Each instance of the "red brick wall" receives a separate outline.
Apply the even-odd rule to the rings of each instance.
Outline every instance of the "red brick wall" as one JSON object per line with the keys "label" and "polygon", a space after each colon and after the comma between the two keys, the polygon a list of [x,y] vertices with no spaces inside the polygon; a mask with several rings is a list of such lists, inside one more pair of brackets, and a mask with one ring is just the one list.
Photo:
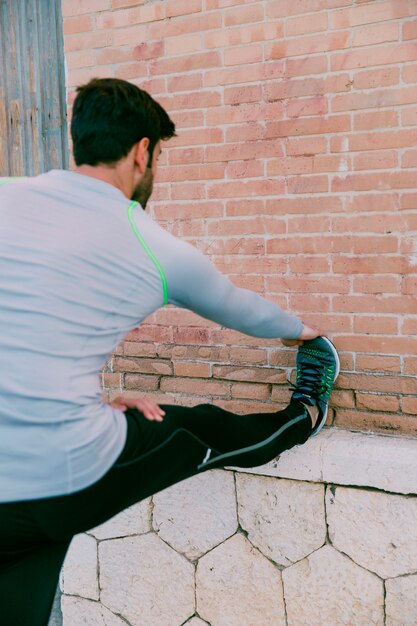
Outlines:
{"label": "red brick wall", "polygon": [[[152,209],[154,217],[171,232],[192,242],[238,285],[250,287],[331,334],[341,353],[343,370],[333,397],[329,421],[339,426],[417,434],[417,148],[417,0],[63,0],[63,8],[69,103],[75,86],[94,76],[113,76],[128,79],[149,90],[168,110],[178,126],[178,138],[170,142],[164,152]],[[269,410],[288,401],[287,377],[293,373],[294,351],[282,349],[280,342],[255,339],[221,328],[185,311],[163,309],[127,338],[110,363],[103,382],[113,395],[121,389],[150,394],[159,401],[193,404],[206,399],[236,410]]]}

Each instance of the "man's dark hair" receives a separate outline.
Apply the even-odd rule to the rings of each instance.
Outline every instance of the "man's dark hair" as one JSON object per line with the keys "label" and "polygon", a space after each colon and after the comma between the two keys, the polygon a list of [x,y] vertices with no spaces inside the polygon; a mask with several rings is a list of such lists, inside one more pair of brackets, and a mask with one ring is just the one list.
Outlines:
{"label": "man's dark hair", "polygon": [[94,79],[77,89],[77,95],[74,102],[71,126],[71,134],[73,142],[73,152],[76,165],[88,164],[94,166],[100,164],[112,165],[126,156],[134,145],[146,137],[150,139],[149,152],[150,164],[155,145],[160,140],[167,140],[175,135],[175,125],[161,105],[152,98],[148,93],[127,81],[111,78]]}

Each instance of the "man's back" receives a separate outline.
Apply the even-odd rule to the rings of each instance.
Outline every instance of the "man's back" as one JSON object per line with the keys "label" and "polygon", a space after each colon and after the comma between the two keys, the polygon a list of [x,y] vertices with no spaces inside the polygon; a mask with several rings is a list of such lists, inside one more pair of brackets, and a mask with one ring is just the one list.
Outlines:
{"label": "man's back", "polygon": [[[125,422],[122,414],[101,403],[101,387],[98,375],[108,355],[128,331],[163,304],[163,293],[158,270],[133,233],[128,218],[129,201],[118,189],[104,182],[71,172],[55,170],[39,177],[14,181],[0,187],[0,292],[1,296],[0,319],[0,501],[60,494],[76,490],[94,481],[110,466],[122,449],[125,435]],[[159,228],[138,206],[134,217],[142,230]]]}

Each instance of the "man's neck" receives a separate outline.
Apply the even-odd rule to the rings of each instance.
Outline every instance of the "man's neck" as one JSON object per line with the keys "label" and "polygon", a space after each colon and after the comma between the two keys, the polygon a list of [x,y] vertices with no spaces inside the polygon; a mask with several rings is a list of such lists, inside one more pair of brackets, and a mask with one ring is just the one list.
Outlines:
{"label": "man's neck", "polygon": [[122,168],[119,167],[113,168],[102,166],[94,166],[83,164],[83,165],[75,167],[75,172],[82,175],[91,177],[109,184],[117,188],[128,198],[130,198],[132,192],[131,187],[127,182]]}

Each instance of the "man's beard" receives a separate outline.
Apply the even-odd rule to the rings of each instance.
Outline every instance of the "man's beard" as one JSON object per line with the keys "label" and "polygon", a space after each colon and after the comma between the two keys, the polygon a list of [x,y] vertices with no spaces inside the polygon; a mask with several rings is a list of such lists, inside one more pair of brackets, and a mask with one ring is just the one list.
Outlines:
{"label": "man's beard", "polygon": [[145,172],[141,180],[136,187],[133,192],[131,199],[139,202],[144,210],[151,195],[153,190],[153,182],[154,178],[152,168],[147,167]]}

